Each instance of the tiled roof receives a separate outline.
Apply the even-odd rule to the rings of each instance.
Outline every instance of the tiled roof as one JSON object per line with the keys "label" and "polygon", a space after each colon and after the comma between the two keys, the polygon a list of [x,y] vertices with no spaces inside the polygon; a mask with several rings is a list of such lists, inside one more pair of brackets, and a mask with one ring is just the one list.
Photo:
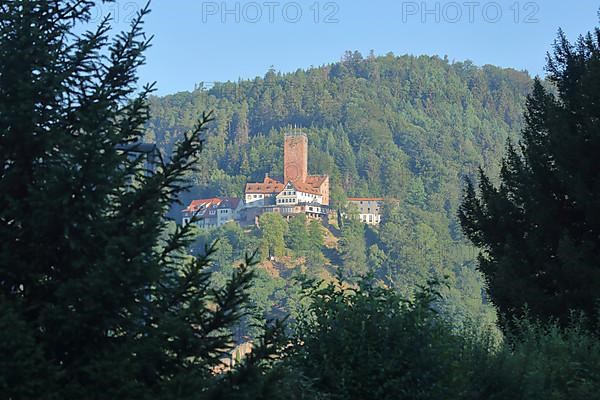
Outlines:
{"label": "tiled roof", "polygon": [[210,209],[219,208],[229,208],[233,209],[237,208],[241,200],[237,198],[211,198],[205,199],[193,200],[187,208],[182,211],[185,213],[193,213],[198,212],[197,217],[203,217],[208,213]]}
{"label": "tiled roof", "polygon": [[213,205],[218,205],[224,200],[217,198],[211,198],[207,199],[193,200],[190,204],[184,211],[185,212],[195,212],[202,208],[207,208]]}
{"label": "tiled roof", "polygon": [[311,186],[320,187],[328,178],[328,176],[324,175],[309,175],[311,176],[307,176],[306,181],[305,183],[311,185]]}
{"label": "tiled roof", "polygon": [[276,184],[252,183],[246,184],[245,193],[263,194],[267,194],[278,193],[284,189],[284,185],[280,183]]}
{"label": "tiled roof", "polygon": [[285,185],[282,183],[274,179],[269,177],[265,177],[264,181],[261,183],[246,183],[245,193],[264,194],[278,193],[282,191]]}
{"label": "tiled roof", "polygon": [[306,193],[318,195],[322,195],[318,187],[315,187],[312,185],[305,183],[296,182],[294,185],[297,190],[301,192]]}
{"label": "tiled roof", "polygon": [[[279,181],[269,177],[266,177],[262,183],[247,183],[245,189],[245,193],[254,194],[268,194],[279,193],[285,189],[285,185]],[[325,182],[328,177],[326,176],[308,176],[305,182],[294,182],[293,185],[299,192],[321,195],[320,187]]]}

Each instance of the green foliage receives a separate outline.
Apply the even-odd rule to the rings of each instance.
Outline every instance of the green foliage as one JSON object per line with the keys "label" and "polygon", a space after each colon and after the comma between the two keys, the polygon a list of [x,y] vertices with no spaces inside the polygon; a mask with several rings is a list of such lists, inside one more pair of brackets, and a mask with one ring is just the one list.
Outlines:
{"label": "green foliage", "polygon": [[319,391],[333,398],[346,399],[386,399],[409,398],[415,399],[452,398],[450,389],[458,338],[454,337],[449,328],[430,308],[433,293],[425,292],[413,302],[406,301],[394,291],[378,288],[367,281],[361,281],[358,289],[345,288],[341,282],[332,283],[322,288],[314,287],[310,293],[312,302],[304,320],[298,326],[298,347],[294,360],[301,371],[312,380]]}
{"label": "green foliage", "polygon": [[[159,159],[150,171],[142,158],[122,146],[140,141],[149,116],[147,100],[152,88],[136,89],[136,70],[144,61],[143,52],[150,46],[142,30],[146,7],[132,21],[130,29],[111,38],[108,18],[92,31],[84,31],[94,12],[94,1],[13,1],[0,4],[0,142],[0,341],[0,394],[6,399],[186,399],[203,397],[217,384],[214,372],[233,345],[231,330],[244,314],[253,273],[248,259],[219,286],[212,285],[207,256],[187,257],[185,249],[193,242],[193,226],[175,227],[163,217],[186,185],[186,176],[199,172],[199,157],[210,116],[204,114],[189,131],[179,134],[166,163]],[[260,365],[276,352],[281,326],[267,330],[253,360],[229,375],[240,391],[246,376],[260,373]]]}
{"label": "green foliage", "polygon": [[322,249],[323,250],[325,243],[324,239],[323,226],[321,221],[314,220],[310,222],[308,228],[309,242],[309,246],[307,254],[308,264],[312,266],[320,266],[325,260]]}
{"label": "green foliage", "polygon": [[514,320],[513,329],[503,341],[498,341],[492,332],[480,330],[478,325],[465,325],[458,332],[434,309],[439,296],[433,289],[422,289],[413,300],[406,300],[395,291],[378,287],[368,280],[362,279],[357,287],[348,287],[342,282],[307,285],[307,294],[311,301],[303,313],[305,317],[296,325],[295,346],[283,362],[289,375],[283,378],[290,387],[312,384],[294,398],[362,399],[462,399],[467,400],[488,399],[501,400],[524,399],[580,399],[595,398],[600,385],[600,343],[594,333],[585,329],[586,322],[576,319],[565,329],[554,323],[531,322],[526,319]]}
{"label": "green foliage", "polygon": [[289,228],[285,238],[287,246],[296,257],[304,257],[308,265],[317,267],[322,265],[325,260],[322,251],[324,244],[323,226],[321,221],[313,220],[309,222],[304,214],[300,214],[291,218],[288,224]]}
{"label": "green foliage", "polygon": [[356,276],[367,273],[366,243],[365,236],[365,225],[355,218],[352,218],[345,222],[342,228],[342,235],[340,241],[340,251],[343,262],[344,269],[348,277]]}
{"label": "green foliage", "polygon": [[285,219],[278,213],[265,213],[260,218],[260,250],[263,258],[278,257],[285,255],[285,235],[288,229],[288,225]]}
{"label": "green foliage", "polygon": [[37,345],[32,331],[28,328],[27,324],[5,299],[1,299],[0,304],[0,352],[3,356],[0,360],[0,392],[15,399],[38,398],[40,393],[48,393],[44,398],[57,399],[55,395],[58,369],[45,359],[41,348]]}
{"label": "green foliage", "polygon": [[[493,313],[482,296],[482,279],[474,268],[475,251],[466,248],[456,213],[461,197],[461,176],[472,176],[478,164],[496,173],[506,138],[517,138],[523,122],[522,110],[532,82],[526,73],[489,66],[477,67],[469,62],[451,63],[439,57],[394,56],[364,57],[354,52],[341,62],[286,74],[269,71],[264,77],[246,81],[219,83],[209,90],[203,89],[151,99],[153,116],[147,125],[149,137],[154,137],[162,148],[170,150],[177,138],[194,124],[192,116],[205,109],[216,109],[216,123],[207,135],[206,150],[202,155],[202,170],[188,176],[194,193],[180,197],[182,201],[217,195],[241,195],[246,181],[262,180],[266,172],[276,177],[282,174],[283,132],[291,125],[303,126],[309,138],[309,162],[311,174],[329,174],[331,182],[331,201],[333,208],[345,208],[347,196],[378,196],[395,200],[402,216],[386,223],[385,229],[375,233],[356,249],[356,260],[347,248],[345,257],[328,250],[326,261],[338,266],[347,261],[350,272],[367,272],[367,248],[376,244],[385,256],[374,270],[377,277],[407,294],[431,278],[449,277],[455,291],[448,309],[461,310],[457,315],[473,315]],[[285,240],[292,256],[302,256],[305,243],[293,243],[299,236],[288,234]],[[306,260],[310,266],[323,264],[322,255],[312,250]],[[414,235],[411,226],[434,230],[431,235]],[[263,243],[261,254],[268,255],[267,244]],[[285,251],[279,241],[278,252]],[[180,218],[175,207],[173,217]]]}
{"label": "green foliage", "polygon": [[305,214],[300,214],[291,218],[288,225],[289,227],[285,237],[287,246],[298,256],[306,256],[311,246],[311,239],[308,232],[307,225],[307,219]]}
{"label": "green foliage", "polygon": [[526,124],[523,130],[523,138],[518,149],[509,143],[502,165],[499,186],[494,186],[487,174],[480,172],[479,195],[470,181],[459,214],[464,231],[474,244],[480,248],[479,267],[486,277],[491,298],[502,314],[508,317],[522,313],[525,304],[533,316],[547,320],[557,317],[562,324],[568,323],[571,310],[583,311],[588,315],[594,315],[598,304],[600,280],[600,221],[597,216],[600,202],[600,183],[598,155],[600,148],[600,113],[596,105],[600,99],[600,45],[597,31],[580,38],[573,46],[561,32],[555,46],[554,53],[549,59],[549,79],[558,89],[558,98],[546,89],[539,80],[535,80],[533,92],[527,100]]}
{"label": "green foliage", "polygon": [[[284,75],[271,71],[265,77],[252,80],[217,84],[209,90],[203,89],[152,99],[153,116],[148,125],[148,133],[167,151],[181,133],[193,126],[193,116],[203,109],[217,109],[217,124],[208,135],[207,150],[203,155],[203,170],[191,177],[200,194],[213,195],[226,188],[224,194],[239,195],[246,179],[262,179],[265,173],[281,175],[282,147],[282,131],[292,124],[308,127],[311,173],[328,174],[332,177],[332,200],[335,207],[341,205],[345,193],[358,196],[385,196],[419,202],[428,210],[442,211],[436,202],[441,199],[451,202],[445,216],[452,220],[460,198],[460,176],[472,174],[479,163],[495,171],[507,136],[515,139],[522,125],[522,109],[532,81],[525,73],[491,66],[477,67],[468,62],[451,63],[438,57],[390,56],[357,59]],[[241,145],[247,132],[249,145]],[[377,76],[364,72],[377,69]],[[240,182],[236,188],[231,182]]]}
{"label": "green foliage", "polygon": [[489,399],[508,400],[517,398],[530,399],[584,399],[595,398],[600,388],[600,366],[598,362],[600,355],[600,342],[595,334],[585,329],[588,322],[580,318],[574,318],[562,328],[556,322],[544,323],[522,319],[513,321],[513,328],[506,338],[506,343],[490,357],[487,362],[478,363],[479,368],[472,373],[471,380],[482,383],[478,388],[473,385],[473,396]]}
{"label": "green foliage", "polygon": [[[558,102],[537,83],[529,102],[522,154],[511,148],[503,164],[499,190],[482,173],[481,198],[469,184],[461,215],[468,237],[487,252],[479,259],[497,303],[521,304],[526,300],[542,322],[514,319],[502,342],[475,321],[487,313],[479,295],[483,286],[472,270],[469,249],[453,229],[459,175],[475,163],[493,166],[499,143],[520,125],[518,109],[529,78],[513,71],[430,58],[362,57],[358,52],[346,54],[342,63],[283,76],[271,70],[264,78],[151,101],[158,115],[149,122],[148,87],[135,95],[135,72],[148,45],[141,28],[146,9],[108,47],[110,27],[105,19],[96,31],[72,36],[91,17],[94,1],[13,1],[0,4],[0,162],[0,355],[0,393],[7,399],[318,399],[550,399],[595,398],[600,387],[598,331],[589,332],[586,319],[566,321],[565,309],[592,310],[597,284],[597,164],[597,91],[598,43],[590,34],[572,49],[562,37],[549,68],[560,93]],[[332,177],[336,203],[344,203],[344,193],[394,196],[399,203],[386,208],[385,222],[377,232],[351,219],[342,226],[341,253],[345,270],[354,275],[371,269],[379,281],[363,279],[353,286],[340,282],[310,287],[305,298],[283,278],[265,270],[253,270],[247,250],[259,247],[263,256],[284,256],[287,246],[317,265],[324,245],[323,228],[318,222],[286,221],[277,214],[264,214],[255,233],[231,223],[211,232],[196,232],[192,224],[177,227],[163,218],[186,186],[236,195],[245,179],[276,171],[281,162],[281,128],[291,122],[311,127],[311,165]],[[116,149],[121,145],[141,141],[145,125],[171,156],[146,172],[141,159]],[[254,338],[254,350],[231,371],[215,374],[232,350],[234,339],[244,340]],[[264,324],[265,317],[288,309],[295,324],[294,337],[286,339],[282,323]],[[499,256],[506,256],[499,265],[520,267],[526,277],[488,273]],[[197,110],[219,105],[214,131],[206,132],[209,115],[196,122]],[[219,240],[206,257],[187,254],[192,243],[211,246],[215,237]],[[449,283],[448,288],[415,290],[433,277]],[[446,310],[465,317],[459,326],[448,318]],[[203,135],[208,135],[207,152],[201,157]],[[460,244],[455,255],[443,253]],[[557,314],[559,322],[545,321]]]}

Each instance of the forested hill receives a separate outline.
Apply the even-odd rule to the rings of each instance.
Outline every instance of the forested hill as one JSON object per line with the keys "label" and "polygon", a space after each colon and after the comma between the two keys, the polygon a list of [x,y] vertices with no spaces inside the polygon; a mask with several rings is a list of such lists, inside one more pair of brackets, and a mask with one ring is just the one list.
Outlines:
{"label": "forested hill", "polygon": [[309,135],[310,145],[309,161],[311,173],[332,175],[333,199],[339,199],[342,192],[352,195],[371,195],[392,197],[427,210],[444,211],[452,218],[460,193],[461,175],[473,172],[479,164],[493,173],[508,137],[516,137],[521,127],[524,101],[532,82],[527,73],[490,66],[478,67],[469,62],[452,62],[435,56],[403,56],[363,57],[358,53],[347,52],[339,63],[285,74],[268,71],[264,77],[246,81],[219,83],[209,88],[200,87],[193,91],[152,99],[153,118],[149,125],[149,140],[154,140],[168,150],[183,131],[190,129],[201,111],[215,110],[216,122],[209,134],[201,173],[193,177],[197,189],[193,195],[240,195],[246,179],[262,179],[265,173],[281,175],[282,157],[282,131],[292,124],[305,128]]}
{"label": "forested hill", "polygon": [[[431,279],[446,280],[445,304],[452,318],[474,318],[485,321],[493,320],[494,312],[483,297],[483,279],[475,269],[476,251],[463,239],[457,219],[457,208],[462,195],[463,175],[474,173],[481,164],[492,177],[497,171],[507,138],[517,138],[523,122],[524,102],[533,80],[525,73],[491,66],[477,67],[469,62],[453,63],[438,57],[389,56],[364,58],[357,53],[347,53],[340,63],[288,74],[269,71],[264,78],[217,85],[161,98],[153,98],[148,140],[155,140],[168,151],[185,130],[189,130],[204,110],[215,110],[216,121],[207,135],[207,142],[199,172],[190,177],[195,186],[184,202],[193,197],[223,195],[241,195],[246,180],[261,180],[265,174],[282,175],[283,131],[295,125],[303,128],[309,135],[309,168],[311,173],[331,175],[333,207],[347,194],[357,196],[383,196],[396,199],[394,207],[388,208],[380,229],[370,230],[350,225],[342,229],[339,248],[329,253],[325,250],[322,266],[341,266],[352,275],[372,271],[378,279],[406,294]],[[245,250],[260,247],[261,232],[256,237],[230,232],[231,228],[206,234],[224,246],[221,267],[226,268]],[[279,290],[291,283],[268,278],[261,286],[273,289],[252,298],[267,315],[273,302],[289,310],[292,289],[278,301]],[[172,217],[178,217],[180,208],[175,206]],[[293,256],[293,243],[287,243]],[[313,271],[323,270],[315,264]]]}

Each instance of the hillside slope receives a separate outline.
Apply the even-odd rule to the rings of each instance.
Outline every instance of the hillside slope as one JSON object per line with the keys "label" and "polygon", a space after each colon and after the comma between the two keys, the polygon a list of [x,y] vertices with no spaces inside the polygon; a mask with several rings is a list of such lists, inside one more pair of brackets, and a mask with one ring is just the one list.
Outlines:
{"label": "hillside slope", "polygon": [[270,71],[262,78],[234,83],[220,83],[207,90],[202,89],[153,99],[153,117],[149,125],[149,137],[168,150],[182,132],[191,128],[199,112],[215,109],[217,120],[210,134],[201,173],[194,177],[195,182],[205,194],[240,194],[245,179],[260,179],[267,173],[281,175],[282,130],[293,124],[308,130],[310,142],[310,166],[314,174],[328,173],[332,176],[334,191],[341,189],[352,195],[382,195],[400,199],[421,200],[426,208],[435,209],[448,200],[451,209],[455,209],[460,176],[471,173],[479,164],[488,170],[495,170],[507,137],[516,137],[521,127],[523,104],[532,82],[526,73],[489,66],[479,68],[469,63],[451,63],[437,57],[388,56],[364,59],[358,54],[348,54],[339,63],[283,75]]}
{"label": "hillside slope", "polygon": [[148,127],[148,140],[155,141],[168,152],[182,132],[190,129],[201,111],[215,110],[216,121],[207,135],[207,142],[199,172],[189,177],[195,188],[184,201],[192,197],[241,194],[246,180],[261,180],[265,173],[281,176],[283,132],[291,126],[301,127],[309,136],[309,168],[311,173],[331,175],[333,205],[341,204],[346,196],[381,196],[397,199],[396,206],[387,210],[386,223],[360,240],[358,253],[341,259],[363,261],[349,263],[346,268],[358,273],[370,270],[386,283],[408,292],[432,277],[447,282],[452,313],[480,314],[486,302],[482,295],[483,280],[474,269],[475,251],[464,243],[456,218],[456,211],[461,197],[463,177],[473,175],[480,165],[493,176],[499,168],[499,160],[508,138],[517,139],[522,125],[524,103],[532,82],[527,73],[490,66],[478,67],[469,62],[452,62],[438,57],[388,56],[363,58],[360,54],[348,52],[339,63],[282,75],[271,70],[262,78],[245,81],[220,83],[208,88],[152,99],[152,118]]}

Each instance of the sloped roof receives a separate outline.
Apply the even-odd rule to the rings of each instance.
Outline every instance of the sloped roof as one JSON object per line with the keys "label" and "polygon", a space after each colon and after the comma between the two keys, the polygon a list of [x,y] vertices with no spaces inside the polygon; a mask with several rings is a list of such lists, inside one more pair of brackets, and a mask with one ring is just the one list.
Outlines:
{"label": "sloped roof", "polygon": [[247,183],[245,189],[245,193],[256,194],[267,194],[278,193],[282,191],[285,186],[284,184],[274,179],[269,177],[265,177],[264,181],[261,183]]}
{"label": "sloped roof", "polygon": [[196,213],[198,218],[206,217],[211,210],[218,208],[222,209],[227,208],[236,209],[239,205],[241,201],[239,198],[227,198],[214,198],[194,200],[191,202],[187,208],[182,211],[185,213]]}
{"label": "sloped roof", "polygon": [[[286,185],[278,180],[267,176],[262,183],[247,183],[245,189],[245,193],[252,194],[268,194],[279,193],[285,189]],[[304,193],[308,193],[318,195],[322,195],[320,188],[328,178],[328,176],[320,176],[315,175],[307,177],[306,182],[287,182],[292,183],[296,190]]]}
{"label": "sloped roof", "polygon": [[315,187],[311,185],[305,183],[297,182],[293,182],[291,180],[288,184],[284,186],[278,194],[280,194],[284,191],[289,187],[299,192],[313,194],[318,195],[322,195],[318,187]]}
{"label": "sloped roof", "polygon": [[208,208],[213,205],[220,205],[223,200],[219,198],[208,198],[210,199],[205,199],[193,200],[190,204],[184,211],[185,212],[195,212],[203,208]]}
{"label": "sloped roof", "polygon": [[315,186],[305,183],[298,182],[294,183],[294,185],[297,190],[301,192],[306,193],[318,195],[322,195],[318,187],[313,187]]}
{"label": "sloped roof", "polygon": [[235,209],[237,208],[240,203],[241,200],[238,198],[225,198],[218,207],[222,209],[226,208]]}
{"label": "sloped roof", "polygon": [[311,176],[307,176],[306,181],[305,183],[312,186],[316,187],[320,187],[329,177],[325,175],[309,175]]}

